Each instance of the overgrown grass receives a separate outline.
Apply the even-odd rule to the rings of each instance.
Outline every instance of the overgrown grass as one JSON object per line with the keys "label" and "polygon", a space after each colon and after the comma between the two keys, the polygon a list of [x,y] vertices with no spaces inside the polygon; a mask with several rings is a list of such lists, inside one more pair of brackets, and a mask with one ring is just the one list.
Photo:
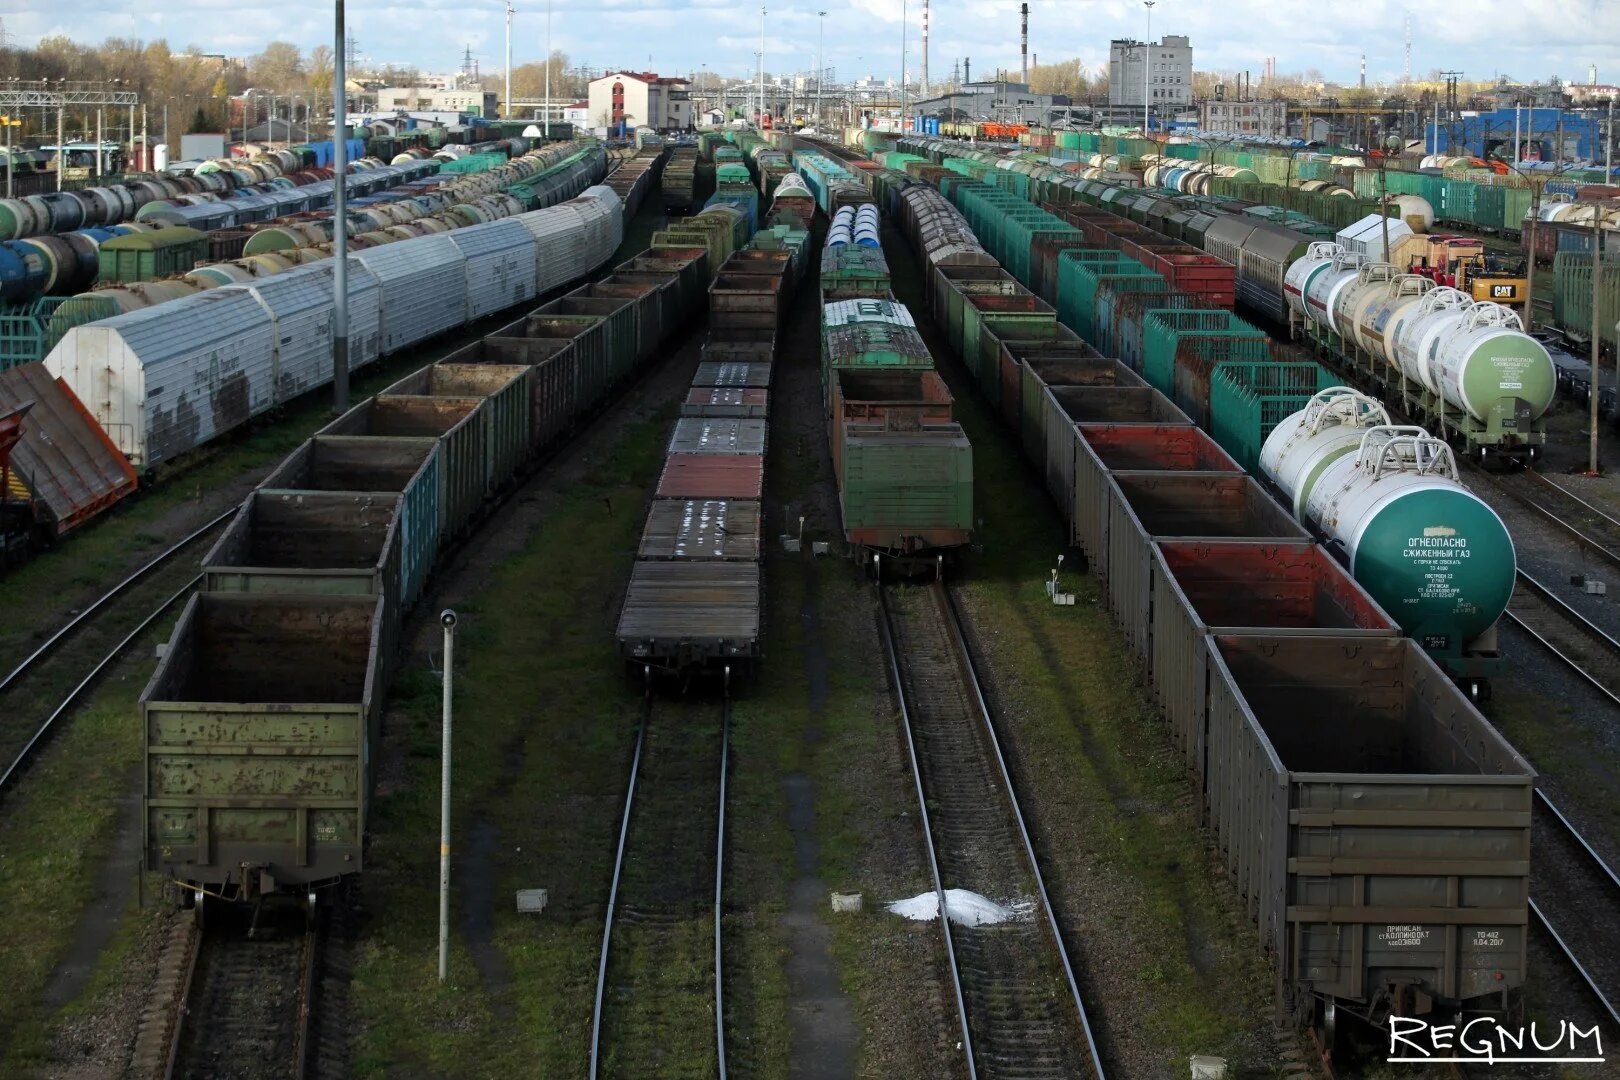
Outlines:
{"label": "overgrown grass", "polygon": [[[459,932],[449,982],[439,985],[433,959],[437,913],[438,683],[429,672],[413,672],[396,694],[389,715],[405,754],[403,778],[375,799],[375,839],[363,887],[372,927],[361,947],[353,994],[365,1024],[355,1064],[359,1075],[456,1075],[476,1061],[481,1072],[553,1076],[578,1075],[583,1065],[604,897],[625,767],[639,702],[611,648],[616,597],[628,573],[640,527],[639,508],[654,477],[670,410],[660,419],[632,425],[606,460],[560,497],[527,546],[492,572],[487,587],[459,610],[454,803],[458,850],[466,850],[465,827],[485,814],[501,829],[492,941],[511,975],[508,988],[488,988],[477,973]],[[519,916],[504,899],[521,887],[547,887],[551,904],[541,916]]]}
{"label": "overgrown grass", "polygon": [[[0,1031],[6,1032],[0,1074],[37,1066],[45,1060],[49,1047],[50,1017],[41,997],[55,966],[67,951],[78,920],[93,896],[96,881],[116,833],[122,809],[115,795],[130,790],[140,753],[141,731],[135,704],[154,664],[146,658],[128,664],[56,735],[56,743],[8,793],[6,813],[0,816],[0,925],[4,925],[7,945],[0,952]],[[108,963],[115,964],[131,939],[132,928],[121,926]],[[163,639],[167,629],[151,633],[135,647],[137,656],[151,657],[151,642]],[[132,912],[137,871],[132,862],[128,877]],[[92,991],[105,983],[105,963],[90,987]]]}

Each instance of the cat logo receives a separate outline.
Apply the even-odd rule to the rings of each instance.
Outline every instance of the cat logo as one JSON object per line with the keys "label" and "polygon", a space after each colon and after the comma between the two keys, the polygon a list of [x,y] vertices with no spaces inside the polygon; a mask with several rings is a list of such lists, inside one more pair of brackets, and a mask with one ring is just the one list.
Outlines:
{"label": "cat logo", "polygon": [[1517,298],[1519,288],[1514,284],[1502,284],[1498,283],[1490,285],[1491,300],[1512,300]]}
{"label": "cat logo", "polygon": [[1456,535],[1456,529],[1444,526],[1432,526],[1424,528],[1423,535],[1426,537],[1451,537]]}

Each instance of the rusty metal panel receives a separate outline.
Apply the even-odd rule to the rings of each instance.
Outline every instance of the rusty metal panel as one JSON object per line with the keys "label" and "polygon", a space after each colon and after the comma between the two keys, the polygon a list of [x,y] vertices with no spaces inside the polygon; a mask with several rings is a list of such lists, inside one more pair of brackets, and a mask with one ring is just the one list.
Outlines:
{"label": "rusty metal panel", "polygon": [[1043,386],[1042,428],[1045,434],[1043,462],[1047,489],[1058,505],[1061,517],[1068,524],[1068,541],[1079,545],[1089,560],[1100,557],[1100,549],[1090,527],[1092,520],[1075,501],[1075,456],[1077,452],[1078,431],[1052,389]]}
{"label": "rusty metal panel", "polygon": [[1149,649],[1155,696],[1164,711],[1176,745],[1202,790],[1206,777],[1207,634],[1258,634],[1268,636],[1395,636],[1400,628],[1324,549],[1310,542],[1262,543],[1202,541],[1162,541],[1155,545]]}
{"label": "rusty metal panel", "polygon": [[760,565],[751,561],[642,561],[635,563],[616,633],[621,655],[632,661],[682,666],[699,661],[744,661],[760,654]]}
{"label": "rusty metal panel", "polygon": [[729,417],[763,419],[768,415],[769,399],[768,390],[749,388],[693,387],[682,405],[681,416],[686,417]]}
{"label": "rusty metal panel", "polygon": [[1049,349],[1043,349],[1040,355],[1021,354],[1021,424],[1026,454],[1038,465],[1044,457],[1046,444],[1046,387],[1072,385],[1095,386],[1146,386],[1140,377],[1117,361],[1092,355],[1095,351],[1086,346],[1084,355],[1077,351],[1072,355],[1052,356]]}
{"label": "rusty metal panel", "polygon": [[530,454],[534,432],[532,413],[534,402],[531,368],[525,365],[499,364],[475,364],[456,362],[457,353],[449,359],[426,367],[400,380],[381,393],[390,396],[425,396],[459,398],[483,397],[484,433],[486,438],[487,490],[492,493],[510,480]]}
{"label": "rusty metal panel", "polygon": [[392,437],[433,436],[441,442],[441,532],[445,538],[457,534],[473,517],[485,497],[488,473],[488,417],[481,398],[378,395],[363,401],[319,431],[316,435],[336,435]]}
{"label": "rusty metal panel", "polygon": [[1080,424],[1080,434],[1103,467],[1111,471],[1172,471],[1243,472],[1241,466],[1223,449],[1199,428],[1183,425]]}
{"label": "rusty metal panel", "polygon": [[764,463],[763,455],[715,454],[694,454],[676,453],[667,456],[657,491],[657,498],[698,499],[718,498],[758,500],[762,498]]}
{"label": "rusty metal panel", "polygon": [[639,557],[645,559],[734,559],[757,560],[761,554],[761,503],[750,500],[706,499],[659,499],[652,503],[640,545]]}
{"label": "rusty metal panel", "polygon": [[1149,634],[1155,540],[1163,539],[1310,540],[1309,534],[1247,474],[1111,471],[1109,475],[1107,520],[1105,588],[1109,605],[1133,649],[1144,658],[1150,655]]}
{"label": "rusty metal panel", "polygon": [[22,422],[22,435],[10,452],[10,469],[43,508],[55,535],[60,536],[94,518],[138,488],[137,473],[63,380],[53,378],[41,363],[30,362],[0,372],[0,416],[29,405]]}
{"label": "rusty metal panel", "polygon": [[144,746],[143,816],[146,866],[175,879],[217,888],[240,883],[243,863],[262,867],[281,885],[302,885],[360,871],[381,687],[386,683],[380,637],[386,601],[381,597],[303,597],[202,593],[192,596],[172,634],[167,651],[140,698]]}
{"label": "rusty metal panel", "polygon": [[1105,577],[1107,544],[1111,499],[1109,477],[1114,468],[1100,456],[1098,451],[1085,436],[1087,431],[1095,432],[1105,429],[1136,429],[1148,432],[1152,437],[1173,438],[1172,432],[1197,432],[1192,425],[1157,424],[1153,425],[1124,424],[1114,425],[1082,424],[1074,426],[1077,439],[1074,452],[1072,500],[1076,522],[1075,528],[1093,571]]}
{"label": "rusty metal panel", "polygon": [[683,417],[677,420],[667,448],[668,454],[731,454],[764,455],[766,447],[766,421],[758,419]]}
{"label": "rusty metal panel", "polygon": [[438,440],[429,438],[388,439],[359,436],[318,436],[308,440],[259,485],[257,491],[332,492],[390,492],[398,494],[399,599],[402,608],[408,608],[420,594],[438,554],[441,537],[442,457]]}
{"label": "rusty metal panel", "polygon": [[1422,650],[1406,638],[1214,636],[1210,636],[1209,804],[1225,859],[1286,976],[1321,993],[1365,1004],[1402,982],[1433,997],[1444,1007],[1519,987],[1524,979],[1534,772]]}

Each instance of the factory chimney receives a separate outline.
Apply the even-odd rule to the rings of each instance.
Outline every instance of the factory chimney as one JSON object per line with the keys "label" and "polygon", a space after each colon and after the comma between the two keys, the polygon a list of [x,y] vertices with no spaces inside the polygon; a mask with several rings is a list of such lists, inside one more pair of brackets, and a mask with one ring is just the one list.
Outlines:
{"label": "factory chimney", "polygon": [[1359,87],[1366,88],[1366,55],[1361,53]]}
{"label": "factory chimney", "polygon": [[963,61],[964,68],[963,81],[964,84],[969,84],[972,82],[971,75],[971,57],[966,57]]}
{"label": "factory chimney", "polygon": [[1597,68],[1595,64],[1589,66],[1589,81],[1591,85],[1597,85],[1598,79]]}
{"label": "factory chimney", "polygon": [[1021,3],[1021,48],[1022,82],[1027,85],[1029,77],[1028,30],[1029,7],[1028,3]]}

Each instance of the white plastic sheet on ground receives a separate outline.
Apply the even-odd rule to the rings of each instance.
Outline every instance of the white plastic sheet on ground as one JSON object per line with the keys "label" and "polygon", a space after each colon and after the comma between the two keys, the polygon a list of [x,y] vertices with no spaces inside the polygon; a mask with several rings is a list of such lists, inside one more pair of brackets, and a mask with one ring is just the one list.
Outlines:
{"label": "white plastic sheet on ground", "polygon": [[[972,891],[963,889],[947,889],[945,893],[946,913],[953,923],[967,927],[988,926],[1027,916],[1032,912],[1032,901],[1020,900],[1005,906]],[[914,897],[893,902],[886,907],[890,912],[912,920],[923,921],[936,919],[938,912],[938,897],[933,890]]]}

